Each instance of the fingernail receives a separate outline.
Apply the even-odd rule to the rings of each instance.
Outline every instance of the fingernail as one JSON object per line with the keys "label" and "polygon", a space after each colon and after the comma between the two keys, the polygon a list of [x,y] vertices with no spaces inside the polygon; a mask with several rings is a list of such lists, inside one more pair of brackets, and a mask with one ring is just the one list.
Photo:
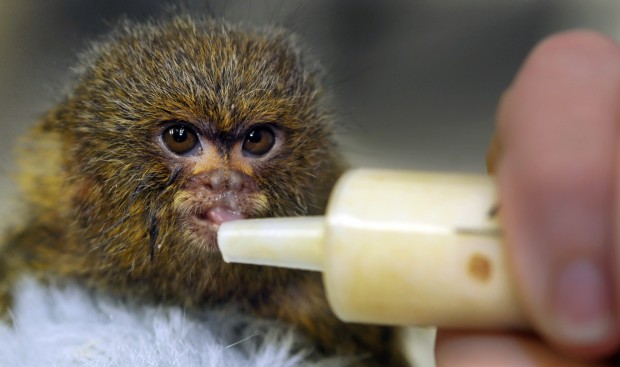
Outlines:
{"label": "fingernail", "polygon": [[551,310],[550,317],[552,333],[561,342],[579,345],[595,344],[605,339],[612,330],[613,326],[613,317],[611,313],[611,301],[609,295],[609,286],[601,268],[591,261],[579,260],[568,263],[560,270],[551,294],[550,302]]}

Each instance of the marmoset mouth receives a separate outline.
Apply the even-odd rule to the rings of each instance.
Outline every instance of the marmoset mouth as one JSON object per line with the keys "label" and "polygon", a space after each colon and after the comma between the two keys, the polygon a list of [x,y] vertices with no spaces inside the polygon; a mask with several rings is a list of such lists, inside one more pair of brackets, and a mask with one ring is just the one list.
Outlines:
{"label": "marmoset mouth", "polygon": [[198,241],[206,246],[209,251],[219,251],[217,243],[217,231],[222,223],[230,221],[246,219],[248,216],[243,210],[235,209],[226,205],[216,204],[213,206],[206,206],[195,212],[188,219],[189,228]]}
{"label": "marmoset mouth", "polygon": [[202,249],[211,252],[218,252],[217,239],[217,232],[221,224],[226,222],[260,216],[264,216],[264,212],[260,211],[260,196],[242,195],[228,192],[212,195],[203,192],[193,193],[182,198],[185,199],[175,201],[182,225],[183,231],[191,238],[193,243],[197,244]]}
{"label": "marmoset mouth", "polygon": [[219,206],[219,205],[207,209],[198,213],[196,215],[199,220],[207,222],[212,223],[218,226],[225,222],[236,220],[246,219],[247,217],[243,212],[239,210],[235,210],[229,207],[225,206]]}

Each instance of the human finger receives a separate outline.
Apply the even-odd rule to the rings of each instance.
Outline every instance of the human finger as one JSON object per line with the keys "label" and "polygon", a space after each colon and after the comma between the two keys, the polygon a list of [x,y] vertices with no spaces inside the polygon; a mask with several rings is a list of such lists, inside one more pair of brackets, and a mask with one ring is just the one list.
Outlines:
{"label": "human finger", "polygon": [[482,332],[474,333],[454,331],[439,331],[437,336],[435,350],[436,366],[441,367],[451,367],[455,366],[464,367],[494,367],[498,366],[509,367],[522,367],[526,366],[549,367],[600,367],[609,366],[613,364],[587,362],[571,359],[551,348],[533,335],[529,334],[519,334]]}
{"label": "human finger", "polygon": [[501,158],[497,163],[497,177],[502,205],[502,218],[511,266],[523,306],[535,328],[550,340],[570,353],[595,357],[611,352],[618,344],[613,254],[614,234],[614,183],[616,179],[618,146],[616,133],[620,99],[620,49],[615,42],[592,32],[577,31],[555,35],[544,41],[532,52],[502,100],[498,112],[498,133],[501,140]]}

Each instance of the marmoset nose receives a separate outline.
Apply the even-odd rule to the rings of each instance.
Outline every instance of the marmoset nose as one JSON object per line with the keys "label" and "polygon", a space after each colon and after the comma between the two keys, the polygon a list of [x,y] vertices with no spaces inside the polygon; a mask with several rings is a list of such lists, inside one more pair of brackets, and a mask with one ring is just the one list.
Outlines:
{"label": "marmoset nose", "polygon": [[207,189],[213,192],[222,192],[224,191],[239,192],[251,190],[252,186],[250,177],[238,171],[222,169],[218,169],[205,173],[202,177],[202,183]]}

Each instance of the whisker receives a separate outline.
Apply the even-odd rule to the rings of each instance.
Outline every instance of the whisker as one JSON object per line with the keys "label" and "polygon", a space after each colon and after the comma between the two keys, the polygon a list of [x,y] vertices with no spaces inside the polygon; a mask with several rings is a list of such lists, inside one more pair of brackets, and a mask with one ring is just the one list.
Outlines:
{"label": "whisker", "polygon": [[156,243],[159,235],[159,228],[157,220],[157,213],[152,211],[149,216],[149,222],[150,220],[149,229],[149,246],[150,244],[149,253],[151,262],[155,261],[154,260]]}
{"label": "whisker", "polygon": [[[132,217],[130,211],[131,207],[138,197],[148,186],[142,181],[137,185],[135,190],[131,195],[127,204],[127,206],[123,215],[121,218],[109,227],[100,233],[106,235],[117,228],[123,224]],[[106,226],[109,223],[105,223]]]}
{"label": "whisker", "polygon": [[160,229],[158,221],[158,214],[162,207],[161,198],[166,194],[168,190],[178,178],[181,171],[181,166],[176,166],[171,173],[170,177],[165,184],[164,187],[157,196],[154,201],[154,210],[152,209],[149,214],[149,227],[148,231],[149,235],[149,254],[151,262],[153,262],[155,255],[155,251],[157,244]]}
{"label": "whisker", "polygon": [[244,342],[257,336],[261,335],[260,331],[255,333],[234,343],[227,346],[225,349],[228,349]]}
{"label": "whisker", "polygon": [[[177,180],[182,169],[181,166],[176,166],[173,170],[168,180],[165,185],[165,189],[166,189],[170,186]],[[160,194],[163,194],[163,190],[162,193]]]}

